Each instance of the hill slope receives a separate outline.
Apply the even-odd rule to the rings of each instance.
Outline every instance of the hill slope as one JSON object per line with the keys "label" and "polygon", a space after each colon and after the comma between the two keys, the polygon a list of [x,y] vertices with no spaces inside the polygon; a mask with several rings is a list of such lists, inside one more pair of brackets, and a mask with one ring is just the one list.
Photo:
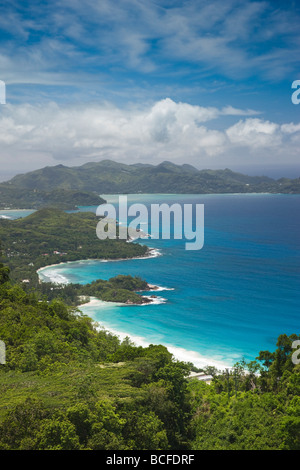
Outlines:
{"label": "hill slope", "polygon": [[68,214],[57,209],[44,208],[26,217],[15,220],[0,220],[0,236],[3,260],[13,271],[14,280],[27,279],[34,285],[38,284],[36,270],[43,266],[57,263],[82,259],[111,259],[128,258],[145,255],[148,247],[133,243],[128,243],[124,240],[98,240],[95,229],[100,218],[90,212],[83,212]]}
{"label": "hill slope", "polygon": [[0,184],[0,205],[8,187],[21,190],[50,192],[57,189],[68,191],[87,191],[99,194],[138,193],[188,193],[192,194],[221,193],[244,193],[259,192],[282,193],[300,193],[300,178],[294,179],[284,178],[277,180],[264,176],[249,176],[234,172],[228,169],[222,170],[198,170],[190,165],[176,165],[170,162],[163,162],[156,166],[149,164],[138,164],[128,165],[107,160],[99,162],[89,163],[76,167],[67,167],[63,165],[58,165],[54,167],[46,167],[42,169],[16,176],[7,183]]}
{"label": "hill slope", "polygon": [[[54,187],[48,191],[34,187],[23,187],[22,184],[14,184],[10,182],[0,184],[0,208],[19,209],[40,209],[46,207],[58,208],[64,210],[73,210],[78,208],[78,206],[89,206],[94,205],[96,206],[105,202],[105,201],[96,194],[90,191],[66,189],[62,187],[58,188]],[[49,184],[45,186],[50,186]]]}

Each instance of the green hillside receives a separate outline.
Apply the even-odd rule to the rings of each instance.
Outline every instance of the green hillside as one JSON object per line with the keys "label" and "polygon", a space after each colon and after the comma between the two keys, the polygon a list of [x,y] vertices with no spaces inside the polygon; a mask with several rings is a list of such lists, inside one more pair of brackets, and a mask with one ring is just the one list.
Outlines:
{"label": "green hillside", "polygon": [[44,189],[32,188],[27,188],[7,182],[9,183],[0,183],[0,209],[8,208],[9,209],[38,209],[48,207],[59,208],[63,210],[73,210],[78,208],[78,206],[98,206],[106,201],[102,198],[101,198],[95,193],[83,190],[74,190],[62,188],[57,188],[46,191]]}
{"label": "green hillside", "polygon": [[280,335],[275,352],[261,351],[256,361],[239,363],[229,375],[209,368],[214,377],[211,385],[187,377],[193,365],[177,361],[163,345],[151,345],[145,348],[136,346],[127,338],[123,341],[98,326],[76,309],[68,307],[58,299],[39,301],[34,291],[27,293],[19,286],[11,283],[7,267],[0,265],[0,338],[6,345],[6,361],[0,365],[0,450],[249,450],[300,450],[300,381],[299,366],[292,362],[292,340],[300,339],[300,335]]}
{"label": "green hillside", "polygon": [[68,191],[82,191],[93,192],[97,194],[144,193],[188,193],[192,194],[221,193],[244,193],[259,192],[282,193],[300,193],[300,178],[293,179],[284,178],[277,180],[263,176],[249,176],[234,172],[228,169],[222,170],[198,170],[190,165],[176,165],[170,162],[164,162],[156,166],[149,164],[140,164],[128,165],[107,160],[99,162],[89,163],[76,167],[67,167],[63,165],[58,165],[54,167],[48,167],[21,175],[17,175],[7,183],[0,183],[0,204],[8,204],[10,200],[14,202],[12,193],[7,191],[13,187],[20,191],[29,190],[28,197],[35,191],[51,192],[57,189]]}
{"label": "green hillside", "polygon": [[148,247],[135,243],[128,243],[124,240],[99,240],[96,234],[96,226],[100,219],[95,214],[88,212],[69,213],[56,209],[49,208],[39,210],[24,218],[14,220],[0,219],[0,238],[2,246],[2,260],[12,269],[12,275],[15,280],[22,280],[26,279],[30,281],[29,286],[38,286],[38,277],[35,271],[43,266],[69,261],[74,261],[82,259],[111,259],[128,258],[146,255]]}

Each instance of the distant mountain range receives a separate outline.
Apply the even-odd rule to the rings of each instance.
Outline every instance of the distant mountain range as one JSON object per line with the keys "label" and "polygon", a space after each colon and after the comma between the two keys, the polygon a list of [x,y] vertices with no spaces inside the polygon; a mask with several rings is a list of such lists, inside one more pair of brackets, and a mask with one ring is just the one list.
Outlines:
{"label": "distant mountain range", "polygon": [[[104,160],[100,162],[88,163],[81,166],[69,167],[62,165],[48,167],[16,176],[9,181],[0,184],[0,207],[13,206],[20,208],[20,202],[28,208],[39,208],[48,205],[60,206],[60,201],[80,205],[96,205],[100,203],[97,198],[99,194],[154,193],[208,194],[213,193],[277,193],[296,194],[300,193],[300,178],[295,179],[281,178],[277,180],[264,176],[249,176],[226,169],[222,170],[199,170],[188,164],[178,165],[166,161],[157,165],[147,164],[133,164],[129,165],[108,160]],[[58,190],[62,191],[60,198]],[[77,198],[74,203],[75,194]]]}

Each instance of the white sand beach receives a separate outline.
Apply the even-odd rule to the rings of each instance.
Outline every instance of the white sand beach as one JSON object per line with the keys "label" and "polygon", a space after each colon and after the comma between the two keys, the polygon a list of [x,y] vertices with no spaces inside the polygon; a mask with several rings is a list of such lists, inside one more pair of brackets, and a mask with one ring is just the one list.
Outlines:
{"label": "white sand beach", "polygon": [[[224,363],[221,359],[205,357],[197,352],[178,347],[175,347],[169,344],[158,341],[156,344],[163,344],[175,358],[180,361],[192,363],[199,368],[204,368],[208,366],[213,366],[220,370],[224,370],[232,365]],[[122,341],[128,336],[136,346],[148,347],[151,343],[141,336],[122,331],[116,328],[112,327],[109,323],[97,320],[98,325],[96,329],[108,331],[117,336]],[[101,312],[101,309],[109,308],[112,306],[126,306],[126,304],[103,301],[91,296],[90,299],[87,303],[83,304],[78,307],[84,313],[92,318],[97,311],[97,313]]]}

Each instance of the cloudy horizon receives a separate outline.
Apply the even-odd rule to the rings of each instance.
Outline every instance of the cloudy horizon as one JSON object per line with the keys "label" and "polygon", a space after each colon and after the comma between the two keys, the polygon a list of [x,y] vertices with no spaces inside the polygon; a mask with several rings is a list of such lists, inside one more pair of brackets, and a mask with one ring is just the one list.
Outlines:
{"label": "cloudy horizon", "polygon": [[199,169],[207,168],[216,169],[228,168],[250,174],[263,174],[274,177],[299,177],[300,107],[292,103],[292,82],[300,78],[299,61],[300,33],[299,29],[300,9],[295,2],[283,6],[279,1],[230,0],[226,2],[199,0],[182,1],[148,0],[87,1],[83,4],[76,0],[46,1],[29,4],[17,0],[1,5],[0,34],[0,79],[6,83],[6,104],[0,105],[0,141],[1,181],[6,180],[17,174],[52,165],[78,166],[87,162],[108,159],[125,163],[158,163],[167,160],[177,164],[188,163]]}

